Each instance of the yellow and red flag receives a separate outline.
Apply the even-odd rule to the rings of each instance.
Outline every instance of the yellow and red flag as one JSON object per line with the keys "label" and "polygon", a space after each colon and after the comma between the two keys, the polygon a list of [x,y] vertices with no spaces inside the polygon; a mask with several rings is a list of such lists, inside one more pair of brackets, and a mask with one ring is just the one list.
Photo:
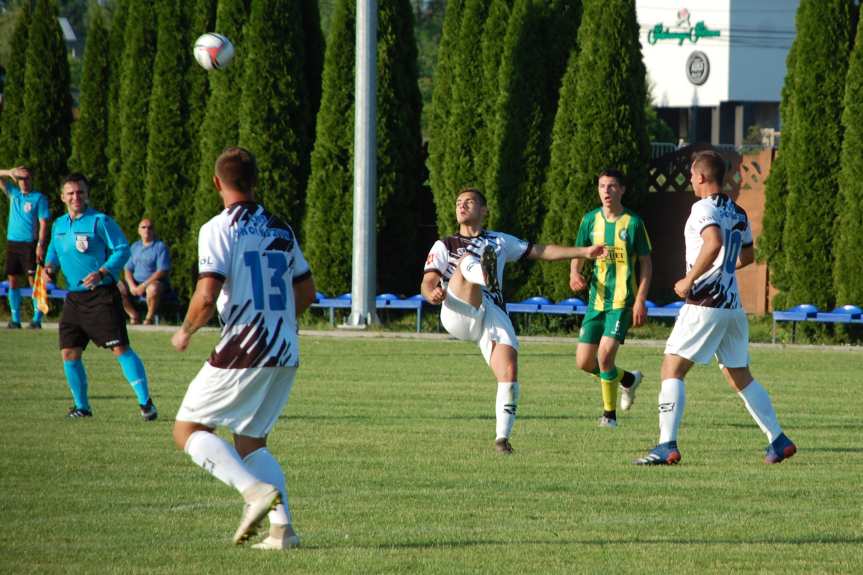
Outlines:
{"label": "yellow and red flag", "polygon": [[43,271],[42,265],[37,265],[33,286],[33,297],[35,300],[38,308],[42,313],[47,314],[49,311],[49,306],[47,290],[42,271]]}

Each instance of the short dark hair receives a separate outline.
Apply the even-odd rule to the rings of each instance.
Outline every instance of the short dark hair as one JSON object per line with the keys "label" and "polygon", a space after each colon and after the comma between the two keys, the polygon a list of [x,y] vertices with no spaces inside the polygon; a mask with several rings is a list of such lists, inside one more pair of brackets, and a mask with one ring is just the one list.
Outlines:
{"label": "short dark hair", "polygon": [[695,154],[692,159],[692,168],[696,168],[704,175],[707,180],[719,184],[721,187],[724,183],[726,169],[726,162],[716,150],[705,150]]}
{"label": "short dark hair", "polygon": [[601,171],[597,177],[597,184],[599,179],[603,177],[611,177],[617,180],[618,184],[621,186],[626,187],[626,178],[623,172],[617,169],[613,168],[609,168]]}
{"label": "short dark hair", "polygon": [[258,169],[255,157],[249,150],[239,147],[228,147],[220,154],[215,163],[215,174],[230,188],[246,194],[251,193],[258,181]]}
{"label": "short dark hair", "polygon": [[479,189],[472,187],[465,187],[460,190],[457,195],[457,198],[466,193],[471,193],[475,194],[478,198],[481,206],[483,207],[487,206],[487,200],[483,193]]}
{"label": "short dark hair", "polygon": [[72,172],[65,177],[62,182],[61,187],[62,188],[68,183],[77,183],[87,191],[89,192],[90,184],[86,176],[81,173],[77,172]]}

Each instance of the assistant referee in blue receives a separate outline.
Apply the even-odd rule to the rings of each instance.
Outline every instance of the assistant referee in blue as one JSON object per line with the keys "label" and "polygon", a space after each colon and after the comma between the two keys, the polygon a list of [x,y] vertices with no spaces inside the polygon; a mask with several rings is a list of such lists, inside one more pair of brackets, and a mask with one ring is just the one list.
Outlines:
{"label": "assistant referee in blue", "polygon": [[82,360],[83,351],[91,340],[98,346],[110,348],[120,364],[123,374],[135,392],[143,419],[149,421],[157,419],[157,410],[150,397],[146,373],[142,362],[130,346],[121,299],[116,284],[130,253],[128,242],[118,225],[111,217],[88,207],[89,185],[85,175],[74,173],[66,177],[62,186],[61,198],[67,209],[67,214],[54,221],[46,258],[45,272],[47,281],[61,268],[66,278],[69,292],[64,305],[59,325],[59,339],[65,374],[75,405],[69,409],[68,418],[92,417],[92,412],[87,391],[88,385],[86,372]]}

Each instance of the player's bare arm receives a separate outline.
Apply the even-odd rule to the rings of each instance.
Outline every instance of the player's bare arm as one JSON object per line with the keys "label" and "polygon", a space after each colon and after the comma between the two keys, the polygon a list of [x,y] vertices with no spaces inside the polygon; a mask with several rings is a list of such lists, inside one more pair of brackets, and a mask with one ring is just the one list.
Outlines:
{"label": "player's bare arm", "polygon": [[445,293],[440,283],[441,274],[437,271],[426,271],[421,284],[421,294],[431,305],[440,305],[445,298]]}
{"label": "player's bare arm", "polygon": [[739,255],[737,264],[736,269],[741,269],[753,263],[755,258],[754,250],[754,246],[748,246],[742,248]]}
{"label": "player's bare arm", "polygon": [[531,248],[527,255],[528,259],[548,261],[554,261],[578,258],[595,259],[599,257],[603,257],[607,255],[607,248],[603,245],[597,245],[585,247],[568,247],[550,244],[549,245],[539,244],[534,244]]}
{"label": "player's bare arm", "polygon": [[295,302],[295,317],[299,317],[302,313],[312,305],[316,297],[316,287],[312,275],[293,285],[294,298]]}
{"label": "player's bare arm", "polygon": [[37,241],[36,252],[37,263],[41,264],[43,263],[48,243],[48,220],[44,219],[38,219],[39,226],[38,237]]}
{"label": "player's bare arm", "polygon": [[633,327],[639,327],[645,323],[647,316],[646,300],[652,278],[652,257],[648,254],[639,257],[639,277],[638,290],[635,297],[633,307]]}
{"label": "player's bare arm", "polygon": [[195,291],[190,302],[186,316],[183,323],[172,338],[172,345],[179,351],[184,351],[187,347],[192,335],[199,329],[207,324],[215,312],[217,299],[224,282],[218,277],[201,277],[197,282]]}
{"label": "player's bare arm", "polygon": [[722,248],[722,239],[719,226],[715,225],[711,225],[702,230],[701,235],[703,242],[700,252],[693,265],[685,277],[675,283],[674,290],[679,297],[685,298],[689,293],[695,280],[709,270]]}
{"label": "player's bare arm", "polygon": [[581,273],[584,265],[584,259],[580,258],[571,259],[570,270],[570,287],[573,292],[577,293],[582,291],[587,287],[587,283],[584,277]]}

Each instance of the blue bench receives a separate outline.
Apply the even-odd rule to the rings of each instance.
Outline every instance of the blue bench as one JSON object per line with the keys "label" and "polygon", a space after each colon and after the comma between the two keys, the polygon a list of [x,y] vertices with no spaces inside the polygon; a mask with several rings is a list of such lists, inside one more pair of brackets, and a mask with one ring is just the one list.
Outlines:
{"label": "blue bench", "polygon": [[791,343],[794,343],[797,323],[807,321],[832,324],[863,324],[863,311],[859,306],[851,305],[838,306],[831,311],[821,311],[815,306],[811,304],[800,304],[786,310],[779,310],[772,312],[772,342],[776,343],[776,327],[779,322],[791,322],[792,328]]}
{"label": "blue bench", "polygon": [[646,300],[645,305],[647,309],[648,317],[675,318],[679,315],[679,312],[685,302],[681,301],[673,302],[660,307],[650,300]]}
{"label": "blue bench", "polygon": [[[506,304],[506,314],[518,313],[535,314],[554,314],[585,315],[587,311],[587,304],[579,298],[568,298],[553,304],[549,299],[542,296],[535,296],[521,301]],[[680,309],[684,304],[682,300],[662,306],[658,306],[653,302],[647,299],[646,304],[648,316],[653,317],[676,318]]]}
{"label": "blue bench", "polygon": [[[413,310],[416,315],[416,331],[421,332],[423,308],[428,305],[420,293],[408,298],[400,298],[394,294],[387,293],[376,296],[375,300],[376,310]],[[320,292],[317,292],[316,298],[311,307],[328,310],[330,324],[335,326],[335,309],[350,309],[352,305],[352,297],[350,292],[331,298]]]}

